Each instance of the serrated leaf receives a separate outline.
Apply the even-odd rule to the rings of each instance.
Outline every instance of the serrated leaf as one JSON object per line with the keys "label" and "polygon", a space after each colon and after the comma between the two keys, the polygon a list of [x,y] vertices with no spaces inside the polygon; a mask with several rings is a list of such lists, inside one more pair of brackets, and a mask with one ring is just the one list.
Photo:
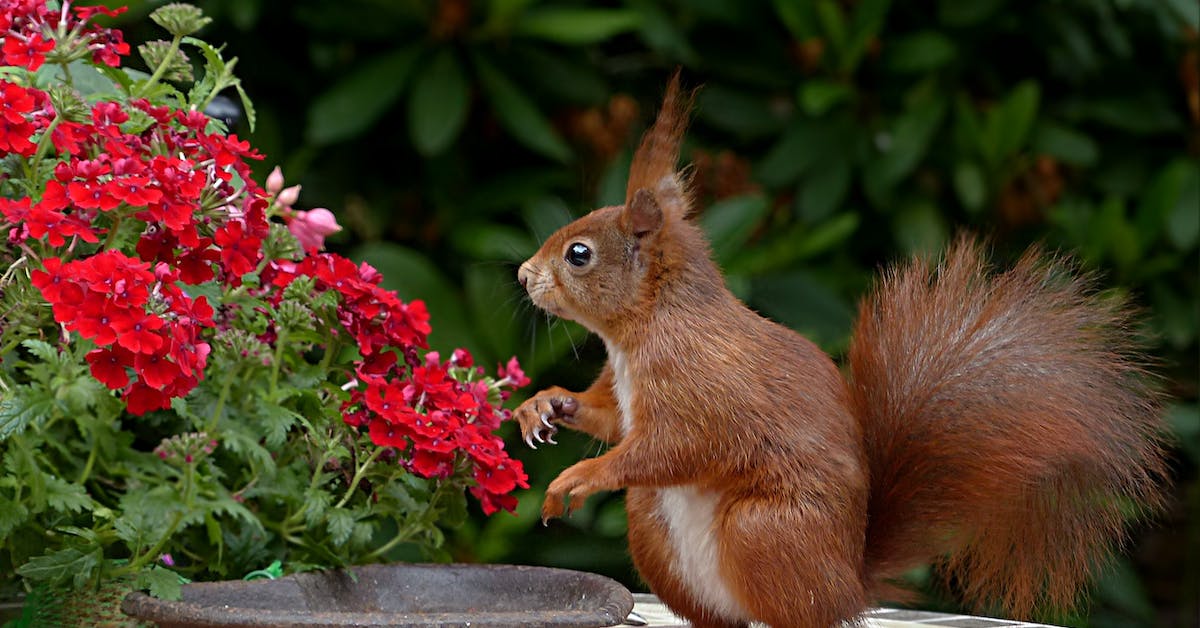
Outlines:
{"label": "serrated leaf", "polygon": [[387,53],[364,62],[315,99],[308,110],[306,136],[312,144],[324,145],[359,136],[391,109],[400,97],[422,50],[421,46],[414,45]]}
{"label": "serrated leaf", "polygon": [[592,44],[638,28],[641,24],[641,17],[637,11],[621,9],[557,8],[540,10],[526,13],[518,22],[515,31],[519,34],[568,45]]}
{"label": "serrated leaf", "polygon": [[31,580],[45,581],[49,583],[61,583],[71,579],[77,588],[86,583],[98,565],[101,557],[101,551],[98,547],[85,550],[73,547],[69,547],[43,555],[34,557],[16,569],[16,573]]}
{"label": "serrated leaf", "polygon": [[0,545],[3,545],[2,541],[15,529],[26,521],[29,513],[27,508],[23,504],[0,498]]}
{"label": "serrated leaf", "polygon": [[287,438],[288,432],[297,421],[298,415],[294,412],[284,407],[271,403],[260,398],[256,398],[254,413],[263,431],[264,442],[268,448],[277,449],[283,445]]}
{"label": "serrated leaf", "polygon": [[4,398],[0,400],[0,443],[10,437],[22,433],[30,424],[44,420],[54,412],[56,403],[54,399],[34,391],[26,387],[20,387],[9,391]]}
{"label": "serrated leaf", "polygon": [[83,486],[67,482],[59,477],[47,475],[46,480],[46,503],[52,509],[62,512],[81,512],[85,510],[91,510],[94,504],[91,498],[87,493]]}
{"label": "serrated leaf", "polygon": [[309,489],[305,491],[304,499],[303,512],[306,522],[310,527],[314,527],[323,519],[328,508],[332,502],[332,496],[326,491],[319,489]]}
{"label": "serrated leaf", "polygon": [[252,102],[244,88],[239,80],[234,86],[239,95],[240,100],[243,106],[244,114],[245,114],[248,126],[251,132],[255,131],[256,121],[256,112]]}
{"label": "serrated leaf", "polygon": [[466,120],[468,109],[469,85],[458,60],[451,50],[445,49],[438,52],[430,64],[423,67],[416,78],[410,95],[408,117],[410,136],[419,153],[428,156],[440,154],[457,139]]}
{"label": "serrated leaf", "polygon": [[150,595],[156,598],[167,600],[182,600],[182,583],[181,578],[177,573],[157,565],[150,569],[139,574],[137,588],[142,589],[147,589]]}
{"label": "serrated leaf", "polygon": [[348,510],[344,508],[333,508],[326,513],[327,529],[330,536],[330,541],[334,546],[341,547],[348,541],[353,531],[354,525],[356,520],[353,514]]}
{"label": "serrated leaf", "polygon": [[56,364],[60,361],[60,355],[57,349],[52,345],[43,341],[34,339],[28,339],[21,342],[20,344],[45,363]]}
{"label": "serrated leaf", "polygon": [[483,58],[476,56],[475,61],[481,83],[502,125],[517,139],[526,146],[544,155],[563,162],[569,160],[571,156],[570,149],[539,110],[530,98],[505,76]]}

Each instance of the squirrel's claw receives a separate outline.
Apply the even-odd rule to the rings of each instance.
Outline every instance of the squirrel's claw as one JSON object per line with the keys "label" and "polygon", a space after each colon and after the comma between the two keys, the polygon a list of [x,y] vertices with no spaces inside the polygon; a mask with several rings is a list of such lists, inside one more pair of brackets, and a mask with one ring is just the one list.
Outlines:
{"label": "squirrel's claw", "polygon": [[532,434],[526,434],[524,437],[524,441],[529,447],[533,449],[537,449],[537,446],[533,442],[532,438]]}

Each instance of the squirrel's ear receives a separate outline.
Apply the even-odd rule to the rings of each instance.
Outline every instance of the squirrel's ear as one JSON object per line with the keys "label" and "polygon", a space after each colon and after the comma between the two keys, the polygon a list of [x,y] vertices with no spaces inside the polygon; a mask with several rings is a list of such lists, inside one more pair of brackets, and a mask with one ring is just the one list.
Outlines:
{"label": "squirrel's ear", "polygon": [[651,192],[643,188],[636,191],[622,211],[620,224],[624,231],[636,237],[640,238],[657,231],[663,223],[663,213],[661,208]]}

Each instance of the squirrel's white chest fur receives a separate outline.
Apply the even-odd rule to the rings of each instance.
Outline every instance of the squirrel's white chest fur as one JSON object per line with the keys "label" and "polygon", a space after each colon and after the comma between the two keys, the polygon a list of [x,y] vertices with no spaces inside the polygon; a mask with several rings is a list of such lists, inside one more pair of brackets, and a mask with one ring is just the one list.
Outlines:
{"label": "squirrel's white chest fur", "polygon": [[[690,592],[695,601],[727,619],[736,620],[744,619],[746,614],[723,581],[718,564],[717,540],[714,530],[714,518],[720,494],[712,491],[703,491],[694,486],[683,485],[657,489],[658,515],[667,529],[667,542],[671,551],[673,571]],[[627,358],[623,352],[606,343],[610,366],[613,372],[613,390],[620,416],[622,437],[628,436],[634,425],[634,417],[631,410],[634,392],[632,375],[629,370]]]}

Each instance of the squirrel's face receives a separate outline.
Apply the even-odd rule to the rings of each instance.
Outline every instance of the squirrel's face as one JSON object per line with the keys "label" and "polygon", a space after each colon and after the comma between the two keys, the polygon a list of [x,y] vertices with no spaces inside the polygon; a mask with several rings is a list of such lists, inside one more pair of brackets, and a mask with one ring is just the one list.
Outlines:
{"label": "squirrel's face", "polygon": [[557,316],[579,322],[593,331],[604,335],[615,321],[627,321],[636,307],[645,270],[645,247],[663,218],[652,198],[641,212],[653,212],[652,220],[656,221],[655,230],[647,230],[631,219],[631,208],[623,206],[601,208],[567,225],[549,237],[538,252],[520,266],[518,279],[535,305]]}

